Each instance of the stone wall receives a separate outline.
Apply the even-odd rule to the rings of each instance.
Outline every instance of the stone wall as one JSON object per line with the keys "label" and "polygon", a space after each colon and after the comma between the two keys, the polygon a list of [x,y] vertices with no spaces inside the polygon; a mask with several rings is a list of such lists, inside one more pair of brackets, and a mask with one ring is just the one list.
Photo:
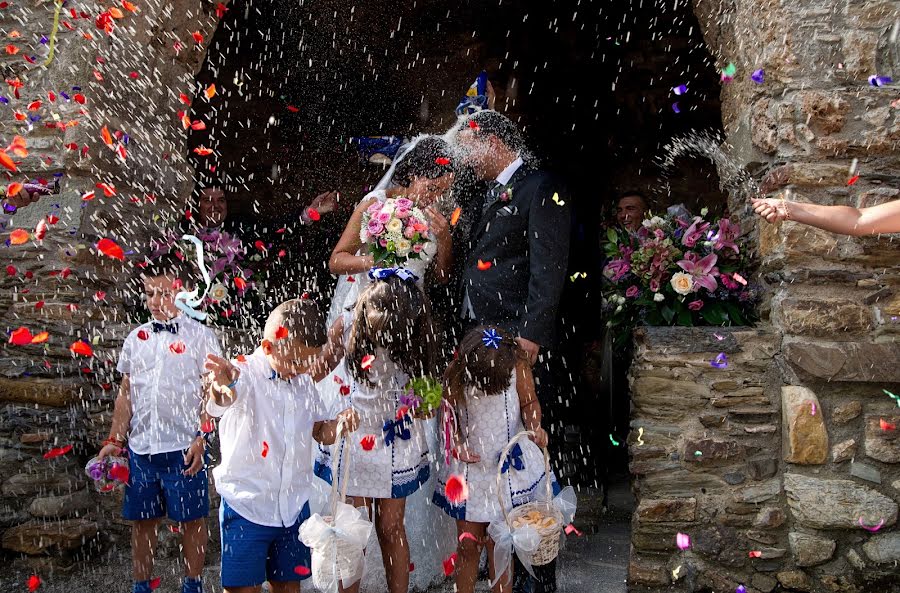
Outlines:
{"label": "stone wall", "polygon": [[[21,81],[18,100],[7,86],[1,94],[9,100],[0,119],[0,142],[5,147],[15,135],[25,136],[29,151],[10,180],[48,178],[61,172],[61,195],[46,198],[14,215],[11,227],[33,230],[38,221],[52,215],[60,218],[43,239],[4,248],[4,273],[0,279],[0,316],[7,331],[26,326],[33,334],[48,330],[50,337],[46,344],[26,346],[0,344],[0,544],[5,554],[24,559],[40,573],[74,566],[79,558],[97,553],[122,540],[123,527],[116,528],[118,498],[97,495],[87,483],[82,469],[108,431],[111,405],[117,391],[113,371],[118,349],[129,328],[124,312],[125,283],[133,269],[97,253],[94,246],[99,238],[113,238],[129,255],[129,260],[140,261],[147,239],[175,217],[183,215],[193,173],[186,163],[185,135],[176,112],[185,108],[178,94],[195,95],[194,78],[206,49],[193,40],[193,31],[207,38],[216,26],[215,3],[196,0],[139,3],[136,13],[123,10],[108,36],[95,22],[110,3],[80,2],[72,13],[67,5],[61,13],[54,59],[44,67],[50,48],[39,39],[51,36],[54,2],[5,2],[0,17],[11,42],[20,53],[3,52],[0,63],[4,79]],[[126,161],[122,164],[101,139],[101,126],[129,135]],[[73,356],[68,346],[79,338],[93,344],[93,357]],[[73,450],[55,459],[43,458],[50,448],[73,445]],[[106,197],[96,183],[112,184],[117,195]],[[36,117],[20,122],[13,111]],[[29,112],[28,105],[38,99],[43,105]],[[96,191],[94,200],[82,200],[83,194]],[[84,103],[73,100],[75,92],[84,95]]]}
{"label": "stone wall", "polygon": [[[730,205],[748,232],[759,234],[760,280],[768,288],[763,323],[756,330],[715,331],[726,340],[710,339],[713,330],[648,330],[637,335],[638,349],[632,373],[634,392],[633,432],[643,429],[643,447],[631,436],[638,509],[635,515],[630,585],[635,589],[676,586],[684,590],[732,591],[742,582],[749,591],[892,591],[900,589],[895,563],[900,559],[897,507],[900,496],[900,410],[883,389],[898,393],[900,350],[897,318],[900,313],[900,241],[895,237],[844,238],[789,222],[773,227],[753,219],[745,205],[746,196],[731,195]],[[869,86],[869,75],[898,76],[897,48],[890,34],[900,14],[900,2],[745,0],[737,3],[694,0],[706,40],[721,66],[734,62],[740,75],[722,89],[723,118],[732,153],[740,166],[785,182],[796,201],[866,206],[897,198],[897,144],[900,127],[894,90]],[[712,369],[707,362],[721,350],[732,358],[727,370]],[[674,547],[678,530],[693,536],[692,549],[682,552]],[[763,67],[767,81],[759,86],[749,80],[749,72]],[[858,159],[860,179],[851,182],[852,159]]]}

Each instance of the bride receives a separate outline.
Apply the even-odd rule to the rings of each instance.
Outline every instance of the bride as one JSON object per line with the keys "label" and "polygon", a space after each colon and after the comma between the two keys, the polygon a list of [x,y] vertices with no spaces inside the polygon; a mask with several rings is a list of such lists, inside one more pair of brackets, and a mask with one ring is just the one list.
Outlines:
{"label": "bride", "polygon": [[[367,272],[374,267],[390,267],[374,259],[361,237],[363,214],[377,202],[405,198],[425,213],[429,220],[428,240],[417,259],[407,259],[402,266],[417,275],[420,288],[424,289],[426,280],[444,285],[449,281],[452,264],[452,244],[449,224],[437,208],[448,193],[453,180],[451,148],[440,136],[419,136],[400,151],[389,170],[374,190],[365,196],[355,209],[330,257],[329,270],[340,277],[332,302],[327,321],[327,328],[345,311],[352,310],[358,295],[370,280]],[[442,561],[455,547],[455,532],[452,524],[430,501],[434,486],[432,478],[407,499],[405,524],[410,548],[411,567],[410,582],[412,590],[422,590],[443,579]],[[335,404],[342,397],[341,388],[347,389],[351,380],[346,372],[344,364],[340,363],[335,370],[318,385],[325,404]],[[435,460],[438,449],[438,433],[435,419],[418,421],[426,423],[426,434]],[[378,566],[377,546],[369,546],[368,566]],[[330,457],[324,450],[320,452],[319,463],[327,462]],[[437,474],[432,467],[432,476]]]}

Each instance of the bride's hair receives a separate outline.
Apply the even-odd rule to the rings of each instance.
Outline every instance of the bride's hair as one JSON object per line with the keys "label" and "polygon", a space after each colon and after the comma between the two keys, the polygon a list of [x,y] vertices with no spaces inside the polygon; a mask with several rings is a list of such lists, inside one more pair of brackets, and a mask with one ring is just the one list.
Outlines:
{"label": "bride's hair", "polygon": [[[500,394],[509,386],[512,373],[519,358],[524,358],[525,354],[518,346],[514,336],[502,329],[488,326],[478,326],[466,333],[462,339],[453,360],[445,372],[444,379],[451,402],[455,405],[462,402],[452,401],[457,397],[464,397],[465,387],[472,387],[488,395]],[[491,344],[496,344],[496,348],[485,343],[487,341]]]}
{"label": "bride's hair", "polygon": [[391,179],[394,183],[407,188],[415,177],[425,177],[429,179],[439,178],[453,171],[452,164],[452,152],[448,142],[437,136],[427,136],[419,141],[407,152],[400,157]]}
{"label": "bride's hair", "polygon": [[384,350],[390,359],[412,378],[434,374],[435,348],[435,337],[432,329],[430,305],[428,298],[414,281],[405,281],[393,276],[386,279],[373,281],[360,295],[356,303],[347,352],[345,357],[347,368],[353,378],[370,386],[374,386],[362,364],[362,359],[368,355],[375,355],[378,348]]}

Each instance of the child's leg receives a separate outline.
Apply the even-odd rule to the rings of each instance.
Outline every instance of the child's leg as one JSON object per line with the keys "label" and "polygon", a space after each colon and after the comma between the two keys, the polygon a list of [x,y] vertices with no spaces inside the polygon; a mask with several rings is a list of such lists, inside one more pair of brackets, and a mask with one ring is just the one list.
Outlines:
{"label": "child's leg", "polygon": [[[373,499],[362,497],[347,497],[346,502],[356,508],[365,507],[368,512],[368,517],[370,521],[373,520]],[[339,584],[339,593],[359,593],[360,585],[361,584],[359,581],[346,588]]]}
{"label": "child's leg", "polygon": [[409,586],[409,551],[404,524],[405,506],[405,499],[375,499],[375,527],[381,549],[389,593],[407,593]]}
{"label": "child's leg", "polygon": [[270,589],[271,593],[300,593],[301,589],[301,582],[283,582],[269,581]]}
{"label": "child's leg", "polygon": [[150,581],[153,568],[155,551],[158,539],[157,530],[159,523],[159,519],[133,520],[132,527],[132,553],[134,582]]}
{"label": "child's leg", "polygon": [[208,539],[208,531],[206,520],[202,518],[186,522],[181,524],[181,529],[183,536],[183,550],[185,562],[185,572],[186,576],[194,579],[200,578],[205,561],[205,556]]}
{"label": "child's leg", "polygon": [[486,524],[459,520],[456,522],[459,537],[464,533],[470,533],[477,541],[473,541],[467,537],[459,542],[457,549],[456,577],[455,578],[457,593],[473,593],[476,585],[481,551],[486,530]]}
{"label": "child's leg", "polygon": [[[494,556],[494,543],[492,539],[487,537],[487,548],[489,567],[489,577],[493,583],[498,570],[506,570],[493,588],[493,593],[511,593],[513,584],[514,563],[510,562],[509,566],[505,567],[496,567]],[[514,550],[512,553],[515,554]]]}

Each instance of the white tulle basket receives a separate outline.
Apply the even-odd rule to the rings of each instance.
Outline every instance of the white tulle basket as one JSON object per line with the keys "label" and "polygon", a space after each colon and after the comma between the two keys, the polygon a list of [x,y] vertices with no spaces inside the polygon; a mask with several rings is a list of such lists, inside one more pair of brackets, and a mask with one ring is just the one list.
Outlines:
{"label": "white tulle basket", "polygon": [[503,463],[515,443],[520,440],[535,435],[530,431],[524,431],[514,435],[501,454],[497,470],[497,489],[500,508],[508,525],[511,530],[520,528],[526,523],[530,524],[540,536],[541,540],[539,545],[532,555],[531,564],[535,566],[541,566],[549,563],[556,558],[559,552],[560,536],[563,529],[563,515],[553,503],[550,462],[547,448],[542,448],[545,468],[546,501],[533,501],[514,508],[508,514],[505,507],[504,492],[502,481],[503,475],[502,471]]}
{"label": "white tulle basket", "polygon": [[[345,503],[349,471],[350,446],[346,446],[347,439],[339,438],[334,445],[332,467],[332,481],[330,514],[322,516],[315,514],[300,526],[300,540],[312,550],[312,578],[314,587],[323,591],[338,591],[338,586],[348,587],[361,578],[364,564],[364,551],[372,530],[372,524],[353,506]],[[338,467],[342,449],[344,453],[342,477],[338,481]],[[337,433],[342,433],[342,424],[338,424]]]}

